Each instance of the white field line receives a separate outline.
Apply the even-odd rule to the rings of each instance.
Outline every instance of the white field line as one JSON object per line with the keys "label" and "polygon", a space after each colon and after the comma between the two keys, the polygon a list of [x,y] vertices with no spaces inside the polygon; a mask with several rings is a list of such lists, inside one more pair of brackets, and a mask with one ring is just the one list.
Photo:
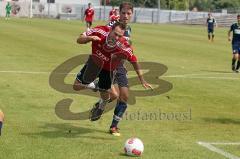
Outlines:
{"label": "white field line", "polygon": [[223,149],[218,148],[212,145],[240,145],[240,143],[213,143],[201,142],[197,142],[198,144],[210,150],[211,151],[215,152],[224,156],[229,159],[240,159],[240,157],[234,155],[222,150]]}
{"label": "white field line", "polygon": [[[209,75],[228,74],[234,74],[232,73],[201,73],[197,74],[189,74],[175,75],[171,75],[161,76],[159,77],[170,78],[181,78],[198,79],[212,79],[229,80],[240,80],[240,78],[236,77],[216,77],[213,76],[211,77],[206,76]],[[33,71],[19,71],[3,70],[1,71],[0,72],[0,73],[4,73],[21,74],[48,74],[48,75],[52,73],[50,72]],[[75,75],[78,73],[70,73],[60,72],[58,73],[54,73],[57,74],[66,74]],[[129,75],[129,77],[132,77],[137,75]]]}

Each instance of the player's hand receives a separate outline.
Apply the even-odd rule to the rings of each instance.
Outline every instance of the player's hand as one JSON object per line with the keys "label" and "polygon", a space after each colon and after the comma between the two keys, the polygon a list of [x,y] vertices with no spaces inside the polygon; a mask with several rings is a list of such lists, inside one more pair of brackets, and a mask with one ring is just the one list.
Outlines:
{"label": "player's hand", "polygon": [[142,85],[145,89],[151,88],[149,89],[153,90],[153,87],[150,85],[152,84],[150,84],[145,81],[144,82],[143,80]]}
{"label": "player's hand", "polygon": [[91,36],[91,41],[100,41],[102,39],[97,36]]}
{"label": "player's hand", "polygon": [[230,37],[228,37],[228,41],[232,41],[232,38]]}

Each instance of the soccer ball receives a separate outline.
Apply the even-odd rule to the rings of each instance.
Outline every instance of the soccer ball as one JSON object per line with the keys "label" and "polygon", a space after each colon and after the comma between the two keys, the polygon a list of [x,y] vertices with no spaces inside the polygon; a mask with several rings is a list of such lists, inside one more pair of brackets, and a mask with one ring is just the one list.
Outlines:
{"label": "soccer ball", "polygon": [[133,156],[141,156],[142,152],[143,154],[144,147],[143,143],[140,139],[136,138],[132,138],[128,139],[125,143],[124,150],[126,155]]}

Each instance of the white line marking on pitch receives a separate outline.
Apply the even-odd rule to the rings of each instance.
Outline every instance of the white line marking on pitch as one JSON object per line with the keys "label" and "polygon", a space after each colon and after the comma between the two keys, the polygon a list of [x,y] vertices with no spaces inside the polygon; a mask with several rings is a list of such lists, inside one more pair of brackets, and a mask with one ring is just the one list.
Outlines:
{"label": "white line marking on pitch", "polygon": [[[161,76],[159,77],[170,78],[180,78],[197,79],[212,79],[229,80],[240,80],[240,78],[234,77],[208,77],[205,75],[209,75],[226,74],[234,74],[232,73],[201,73],[203,74],[199,73],[201,74],[189,74],[175,75],[171,75]],[[51,74],[52,72],[30,71],[6,71],[2,70],[1,72],[0,70],[0,73],[5,73],[22,74]],[[58,73],[54,73],[57,74],[66,74],[75,75],[78,73],[72,73],[60,72]],[[194,75],[195,77],[190,77]],[[130,78],[132,76],[130,75],[129,75]],[[200,77],[199,76],[202,76],[204,77]],[[136,75],[131,75],[133,76],[134,76]],[[197,77],[196,76],[198,76],[199,77]]]}
{"label": "white line marking on pitch", "polygon": [[214,146],[212,145],[240,145],[239,141],[238,143],[219,143],[221,142],[217,143],[218,142],[214,143],[202,142],[197,142],[198,144],[212,151],[222,155],[230,159],[240,159],[240,157],[234,155],[225,151],[224,151],[221,149]]}

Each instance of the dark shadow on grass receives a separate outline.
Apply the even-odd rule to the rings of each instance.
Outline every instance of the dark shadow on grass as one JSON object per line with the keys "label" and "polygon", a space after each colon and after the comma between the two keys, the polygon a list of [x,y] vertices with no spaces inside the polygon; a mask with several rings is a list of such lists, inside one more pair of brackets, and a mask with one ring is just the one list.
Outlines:
{"label": "dark shadow on grass", "polygon": [[234,72],[230,70],[229,71],[215,70],[199,70],[202,71],[207,72],[220,73],[229,73],[230,74]]}
{"label": "dark shadow on grass", "polygon": [[113,140],[110,138],[100,137],[92,135],[88,135],[95,132],[106,133],[105,131],[94,129],[83,127],[74,126],[70,124],[65,124],[48,123],[41,127],[40,128],[46,129],[46,131],[42,131],[35,133],[23,133],[21,134],[30,137],[36,138],[39,136],[45,137],[48,138],[86,138],[96,140]]}
{"label": "dark shadow on grass", "polygon": [[240,118],[239,120],[227,118],[204,118],[202,119],[206,122],[212,123],[227,124],[240,124]]}

